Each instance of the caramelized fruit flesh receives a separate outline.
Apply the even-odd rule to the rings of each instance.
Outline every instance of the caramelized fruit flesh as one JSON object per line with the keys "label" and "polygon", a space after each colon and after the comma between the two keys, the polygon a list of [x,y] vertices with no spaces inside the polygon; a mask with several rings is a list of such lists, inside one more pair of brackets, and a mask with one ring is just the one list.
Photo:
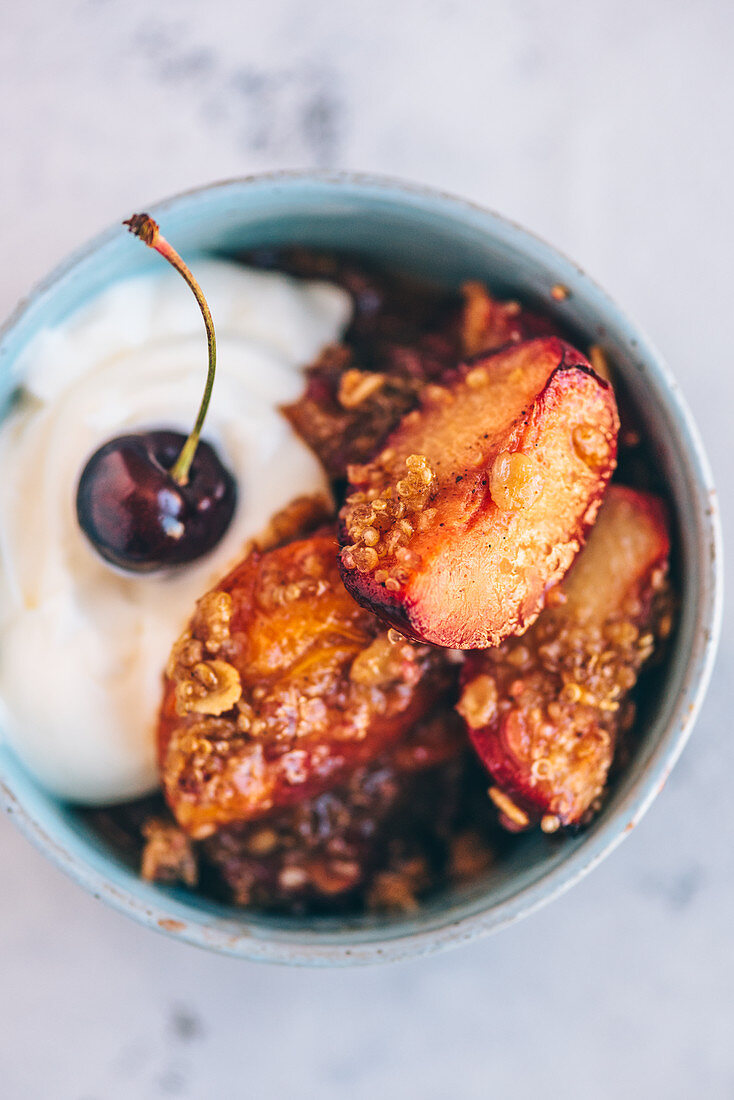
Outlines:
{"label": "caramelized fruit flesh", "polygon": [[254,819],[277,807],[302,801],[334,785],[348,771],[375,758],[418,720],[446,685],[436,653],[397,637],[393,642],[377,619],[354,602],[342,585],[337,565],[337,543],[332,528],[322,528],[314,534],[264,552],[253,550],[215,589],[200,600],[189,628],[175,647],[169,664],[159,728],[160,767],[166,798],[180,825],[194,838],[204,838],[225,825]]}
{"label": "caramelized fruit flesh", "polygon": [[498,785],[490,792],[508,826],[521,827],[543,815],[542,825],[548,831],[583,820],[603,792],[619,733],[630,725],[635,711],[627,697],[658,639],[670,630],[670,610],[666,576],[670,543],[666,515],[662,503],[652,495],[613,484],[609,490],[587,544],[539,620],[522,638],[508,640],[499,648],[471,655],[465,666],[459,710],[465,720],[475,749]]}
{"label": "caramelized fruit flesh", "polygon": [[616,462],[617,411],[612,389],[595,375],[582,355],[565,342],[553,337],[517,344],[471,365],[451,385],[426,387],[419,408],[406,415],[376,457],[367,465],[349,468],[350,491],[340,515],[341,569],[345,584],[356,599],[413,639],[453,648],[485,648],[527,628],[541,611],[547,589],[562,578],[586,537]]}

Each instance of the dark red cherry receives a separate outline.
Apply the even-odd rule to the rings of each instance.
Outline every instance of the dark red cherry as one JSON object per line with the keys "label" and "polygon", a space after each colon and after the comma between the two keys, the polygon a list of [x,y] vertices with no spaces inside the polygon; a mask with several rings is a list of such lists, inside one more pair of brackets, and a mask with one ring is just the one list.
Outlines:
{"label": "dark red cherry", "polygon": [[87,462],[78,485],[76,503],[78,521],[85,534],[100,555],[111,563],[129,571],[145,573],[191,562],[205,554],[217,544],[230,524],[236,503],[236,483],[208,442],[199,441],[185,485],[177,484],[170,472],[187,438],[175,431],[156,430],[118,437],[101,446]]}
{"label": "dark red cherry", "polygon": [[236,502],[236,483],[211,446],[199,440],[213,389],[216,367],[216,340],[212,317],[204,295],[183,259],[160,233],[158,224],[146,214],[135,214],[124,223],[134,235],[166,259],[180,273],[194,294],[207,331],[208,369],[204,391],[194,427],[188,436],[169,430],[155,430],[116,437],[99,448],[84,466],[77,489],[76,504],[78,523],[101,557],[125,570],[143,573],[188,563],[204,555],[217,544],[231,522]]}

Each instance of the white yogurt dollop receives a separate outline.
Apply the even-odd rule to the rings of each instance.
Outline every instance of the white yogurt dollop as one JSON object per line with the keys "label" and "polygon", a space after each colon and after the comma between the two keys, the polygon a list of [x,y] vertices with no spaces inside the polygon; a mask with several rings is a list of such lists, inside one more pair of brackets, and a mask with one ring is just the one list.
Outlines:
{"label": "white yogurt dollop", "polygon": [[277,407],[296,399],[305,385],[301,368],[344,331],[352,308],[347,294],[335,287],[249,270],[225,261],[201,260],[194,269],[210,305],[217,333],[218,370],[204,433],[236,479],[239,503],[224,540],[205,558],[168,575],[122,575],[100,560],[76,524],[75,489],[85,461],[100,444],[122,432],[168,427],[189,432],[200,400],[206,372],[206,341],[198,307],[179,275],[169,270],[116,283],[58,327],[41,333],[24,352],[24,390],[18,406],[0,428],[0,559],[2,566],[0,621],[0,694],[5,712],[2,723],[16,752],[41,782],[60,797],[97,805],[143,795],[157,785],[154,734],[163,672],[171,646],[184,627],[196,600],[237,560],[247,539],[264,530],[273,514],[299,495],[328,489],[320,463],[295,434]]}

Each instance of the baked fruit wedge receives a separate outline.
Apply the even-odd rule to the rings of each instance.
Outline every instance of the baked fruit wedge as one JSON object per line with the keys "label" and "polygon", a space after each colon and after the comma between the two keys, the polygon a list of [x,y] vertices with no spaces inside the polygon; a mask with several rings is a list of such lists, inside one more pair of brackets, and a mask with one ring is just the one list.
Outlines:
{"label": "baked fruit wedge", "polygon": [[509,639],[497,649],[470,655],[463,670],[463,691],[457,708],[466,722],[473,745],[497,785],[489,791],[508,827],[522,828],[541,818],[545,831],[583,822],[603,792],[619,733],[630,726],[635,710],[627,697],[658,639],[670,631],[671,619],[667,571],[670,541],[665,508],[658,497],[612,484],[586,546],[536,622],[521,639]]}
{"label": "baked fruit wedge", "polygon": [[349,467],[349,492],[340,514],[341,568],[344,583],[353,596],[407,636],[440,646],[466,649],[485,648],[526,629],[541,611],[547,590],[564,576],[592,525],[616,461],[618,418],[613,392],[578,351],[557,337],[522,342],[467,365],[451,385],[426,387],[419,407],[406,415],[371,463]]}
{"label": "baked fruit wedge", "polygon": [[324,527],[312,534],[263,552],[254,550],[199,603],[188,628],[174,648],[167,671],[158,733],[160,770],[166,799],[179,824],[195,839],[207,837],[225,825],[253,820],[277,807],[291,805],[328,789],[351,770],[379,755],[421,717],[447,683],[439,654],[399,638],[391,642],[382,623],[348,596],[337,568],[337,543],[333,527]]}

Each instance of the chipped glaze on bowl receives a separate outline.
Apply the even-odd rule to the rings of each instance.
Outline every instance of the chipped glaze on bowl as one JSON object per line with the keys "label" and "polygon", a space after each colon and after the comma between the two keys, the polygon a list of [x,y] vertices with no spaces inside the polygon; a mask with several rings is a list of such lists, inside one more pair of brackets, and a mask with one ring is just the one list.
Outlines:
{"label": "chipped glaze on bowl", "polygon": [[[656,350],[638,328],[584,272],[550,246],[496,214],[449,195],[387,179],[339,173],[280,173],[222,182],[174,197],[149,209],[181,251],[226,253],[247,247],[296,243],[314,247],[349,249],[384,264],[452,286],[467,278],[486,279],[497,294],[514,294],[550,309],[588,342],[600,341],[610,354],[643,421],[671,494],[677,530],[681,614],[664,673],[653,701],[645,710],[637,749],[598,817],[583,833],[558,841],[540,834],[523,837],[513,854],[481,881],[428,900],[413,914],[329,918],[277,917],[252,914],[175,889],[145,883],[91,832],[79,814],[39,789],[8,748],[0,743],[0,792],[7,812],[41,850],[89,891],[144,924],[195,945],[249,959],[320,966],[395,960],[429,953],[504,928],[568,889],[609,854],[641,818],[662,788],[691,731],[710,676],[720,625],[722,589],[722,558],[715,492],[700,438],[675,381]],[[42,326],[56,323],[111,282],[156,262],[116,225],[66,260],[17,309],[0,332],[0,398],[5,402],[19,382],[15,363],[23,347]],[[550,294],[558,283],[569,293],[560,302]]]}

